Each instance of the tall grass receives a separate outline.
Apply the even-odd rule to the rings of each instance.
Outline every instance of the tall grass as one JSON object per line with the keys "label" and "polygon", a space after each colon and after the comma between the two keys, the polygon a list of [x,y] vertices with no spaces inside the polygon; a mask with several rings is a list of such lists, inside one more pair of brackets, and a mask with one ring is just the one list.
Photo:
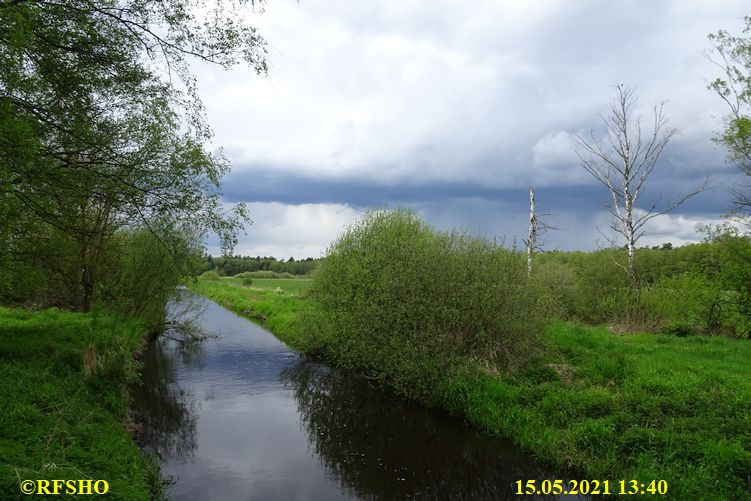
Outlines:
{"label": "tall grass", "polygon": [[436,231],[406,210],[378,210],[369,213],[334,242],[315,274],[311,296],[317,307],[309,324],[320,338],[328,357],[341,366],[354,369],[387,382],[401,392],[410,396],[427,397],[436,381],[469,358],[491,366],[512,369],[520,365],[535,352],[536,336],[542,325],[541,303],[527,278],[523,259],[519,253],[502,248],[488,241],[461,233]]}
{"label": "tall grass", "polygon": [[34,313],[0,307],[0,493],[2,498],[17,499],[20,495],[19,481],[26,479],[104,479],[110,484],[110,497],[130,500],[154,499],[160,496],[163,488],[158,481],[158,464],[142,455],[123,424],[128,422],[126,385],[137,380],[139,367],[133,356],[145,334],[145,323],[112,316],[63,312],[58,310],[47,310]]}
{"label": "tall grass", "polygon": [[[751,343],[732,339],[691,336],[683,338],[650,334],[616,335],[602,328],[589,328],[553,321],[547,328],[544,339],[548,346],[544,363],[533,365],[513,375],[494,377],[480,373],[445,380],[438,392],[438,400],[447,409],[462,416],[486,432],[507,436],[540,458],[562,469],[576,471],[577,478],[635,479],[646,484],[654,479],[665,479],[669,485],[668,499],[738,500],[751,499]],[[655,496],[630,496],[640,500]]]}

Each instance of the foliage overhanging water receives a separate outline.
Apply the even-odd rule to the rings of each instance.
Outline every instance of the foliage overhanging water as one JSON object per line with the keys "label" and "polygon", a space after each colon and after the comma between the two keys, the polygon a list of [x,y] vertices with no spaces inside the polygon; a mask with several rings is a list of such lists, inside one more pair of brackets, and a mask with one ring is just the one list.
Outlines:
{"label": "foliage overhanging water", "polygon": [[135,396],[135,409],[142,428],[138,438],[144,450],[158,453],[163,460],[163,474],[175,477],[169,493],[173,499],[514,499],[516,480],[553,478],[505,441],[481,435],[461,422],[398,397],[360,377],[337,371],[298,355],[276,339],[271,333],[206,299],[186,293],[182,297],[193,301],[203,309],[197,319],[200,329],[218,336],[196,343],[182,343],[169,336],[154,342],[144,356],[143,384]]}

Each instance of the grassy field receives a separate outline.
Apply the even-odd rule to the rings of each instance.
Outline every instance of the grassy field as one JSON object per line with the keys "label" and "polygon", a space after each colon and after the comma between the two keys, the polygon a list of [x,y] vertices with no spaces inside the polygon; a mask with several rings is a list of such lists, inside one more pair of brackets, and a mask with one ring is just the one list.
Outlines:
{"label": "grassy field", "polygon": [[[653,480],[665,480],[669,484],[667,499],[751,499],[751,342],[717,337],[678,337],[652,334],[616,335],[604,329],[562,323],[550,323],[542,339],[545,346],[543,358],[512,376],[470,366],[464,374],[451,374],[435,389],[434,404],[460,416],[486,432],[510,438],[540,460],[567,473],[567,478],[609,480],[614,493],[620,480],[649,484]],[[195,289],[238,313],[261,320],[282,340],[304,352],[311,344],[298,317],[313,305],[293,294],[250,289],[217,282],[199,281]],[[636,494],[629,499],[652,498],[656,496]]]}
{"label": "grassy field", "polygon": [[[292,279],[284,278],[280,279],[274,278],[252,278],[252,284],[248,287],[259,289],[280,289],[285,292],[301,294],[307,291],[311,287],[312,280],[308,278],[298,278]],[[238,286],[243,285],[243,279],[234,277],[221,277],[222,283],[227,283]]]}
{"label": "grassy field", "polygon": [[16,309],[0,308],[0,492],[14,499],[21,496],[19,486],[22,480],[81,479],[106,480],[110,487],[108,496],[117,499],[143,500],[159,493],[161,485],[156,464],[144,457],[126,429],[127,415],[127,383],[138,377],[138,366],[132,355],[139,347],[145,331],[141,324],[111,317],[48,310],[32,313]]}
{"label": "grassy field", "polygon": [[632,480],[648,483],[652,480],[667,480],[671,499],[717,499],[738,500],[751,498],[751,343],[727,338],[685,337],[645,334],[619,336],[600,328],[583,327],[564,323],[552,323],[546,331],[547,360],[514,376],[496,376],[479,373],[447,380],[437,397],[442,406],[488,432],[510,437],[537,456],[564,469],[580,472],[588,479]]}

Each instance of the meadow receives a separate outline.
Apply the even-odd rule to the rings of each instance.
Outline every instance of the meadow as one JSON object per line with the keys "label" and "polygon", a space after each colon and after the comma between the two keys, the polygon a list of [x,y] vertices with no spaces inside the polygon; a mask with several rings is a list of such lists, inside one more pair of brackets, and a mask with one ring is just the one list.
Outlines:
{"label": "meadow", "polygon": [[117,499],[160,499],[164,486],[156,459],[144,456],[128,431],[134,428],[128,414],[128,385],[137,383],[139,376],[139,365],[132,355],[140,349],[146,330],[145,323],[104,314],[66,312],[54,309],[32,312],[19,309],[0,307],[0,492],[14,498],[21,496],[19,484],[23,480],[81,479],[106,480],[109,484],[108,496]]}
{"label": "meadow", "polygon": [[[601,327],[591,327],[570,322],[550,321],[539,338],[542,348],[534,361],[509,373],[485,365],[469,364],[435,381],[429,395],[423,394],[422,401],[463,418],[486,433],[507,437],[542,461],[568,474],[568,478],[610,480],[612,486],[621,480],[647,482],[665,480],[669,483],[668,499],[745,499],[749,497],[751,460],[751,343],[722,337],[686,336],[645,333],[620,335]],[[230,309],[262,323],[288,345],[335,362],[306,327],[313,303],[293,293],[257,290],[222,282],[198,281],[193,289]],[[630,499],[653,498],[650,494],[634,494]],[[414,373],[415,382],[426,375]]]}
{"label": "meadow", "polygon": [[312,284],[312,278],[253,278],[248,286],[243,277],[233,276],[235,277],[221,277],[221,281],[230,284],[240,286],[245,286],[253,288],[265,290],[269,289],[273,290],[278,289],[284,292],[288,292],[292,293],[301,294],[309,290]]}
{"label": "meadow", "polygon": [[[529,277],[521,254],[460,233],[435,231],[406,211],[375,212],[340,236],[316,271],[307,291],[288,290],[243,286],[241,278],[203,277],[192,288],[238,313],[260,321],[290,346],[391,387],[398,393],[459,416],[485,432],[509,438],[540,461],[554,466],[565,478],[648,484],[664,480],[668,486],[667,499],[751,499],[751,343],[748,338],[743,266],[730,266],[748,257],[748,242],[738,238],[679,249],[642,250],[641,272],[650,278],[635,292],[613,266],[613,252],[553,254],[540,259],[535,273]],[[629,498],[654,498],[638,489]]]}
{"label": "meadow", "polygon": [[436,392],[436,399],[441,406],[489,433],[515,438],[516,443],[536,456],[566,471],[578,472],[577,478],[648,483],[666,479],[670,499],[748,499],[751,485],[751,343],[724,338],[684,337],[650,334],[615,335],[606,329],[553,321],[545,330],[546,357],[512,376],[479,372],[447,379]]}

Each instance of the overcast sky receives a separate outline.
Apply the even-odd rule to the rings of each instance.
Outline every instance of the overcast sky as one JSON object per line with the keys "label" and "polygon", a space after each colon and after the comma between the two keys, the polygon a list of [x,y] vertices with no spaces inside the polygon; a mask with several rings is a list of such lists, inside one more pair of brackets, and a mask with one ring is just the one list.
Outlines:
{"label": "overcast sky", "polygon": [[661,158],[641,205],[648,209],[655,197],[673,200],[711,174],[713,188],[670,215],[656,219],[639,245],[679,244],[702,239],[696,228],[718,221],[731,207],[728,187],[739,180],[724,151],[710,141],[728,110],[706,86],[720,71],[707,58],[708,34],[722,28],[739,34],[743,16],[751,13],[747,1],[723,0],[610,1],[580,0],[488,1],[332,0],[269,0],[255,24],[269,43],[270,76],[262,78],[241,67],[227,72],[197,65],[199,88],[217,143],[234,166],[222,185],[227,202],[247,202],[254,222],[240,239],[236,254],[302,258],[322,256],[328,244],[368,208],[407,206],[438,227],[464,229],[511,243],[524,239],[528,222],[527,187],[536,187],[538,208],[558,230],[545,239],[546,249],[589,250],[608,244],[599,233],[609,226],[603,207],[609,196],[578,164],[575,135],[590,133],[611,104],[617,81],[634,87],[639,98],[637,109],[648,123],[652,104],[663,100],[670,125],[680,130]]}

